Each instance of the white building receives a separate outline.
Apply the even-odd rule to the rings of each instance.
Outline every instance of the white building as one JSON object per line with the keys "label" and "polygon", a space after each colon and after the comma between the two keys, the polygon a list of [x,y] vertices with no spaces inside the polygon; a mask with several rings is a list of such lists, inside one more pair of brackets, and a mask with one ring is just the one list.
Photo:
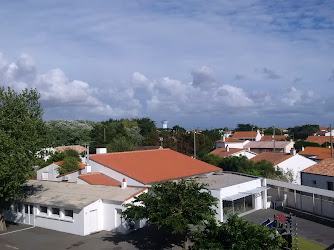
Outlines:
{"label": "white building", "polygon": [[292,179],[291,183],[296,184],[301,184],[301,171],[317,163],[301,155],[296,154],[296,152],[293,148],[290,153],[290,154],[283,153],[265,152],[259,154],[255,157],[250,160],[256,162],[263,160],[269,161],[273,164],[275,169],[279,168],[281,169],[286,173],[291,170],[292,175]]}
{"label": "white building", "polygon": [[259,131],[260,130],[255,130],[257,131],[237,131],[233,134],[232,138],[235,139],[241,140],[256,141],[260,141],[262,136]]}
{"label": "white building", "polygon": [[[147,188],[131,187],[124,188],[113,186],[89,185],[84,185],[73,183],[29,180],[26,187],[27,195],[26,199],[11,206],[11,210],[6,210],[4,214],[6,220],[54,230],[79,235],[86,235],[103,230],[109,231],[117,228],[119,230],[123,232],[131,229],[129,224],[121,218],[121,212],[125,209],[123,205],[132,202],[135,196],[147,191]],[[132,228],[137,228],[143,226],[143,222],[137,222]]]}
{"label": "white building", "polygon": [[229,146],[226,146],[226,148],[217,148],[208,154],[213,154],[218,156],[224,158],[228,156],[244,156],[248,158],[246,159],[250,159],[256,156],[257,154],[253,152],[249,151],[245,149],[233,148],[229,148]]}

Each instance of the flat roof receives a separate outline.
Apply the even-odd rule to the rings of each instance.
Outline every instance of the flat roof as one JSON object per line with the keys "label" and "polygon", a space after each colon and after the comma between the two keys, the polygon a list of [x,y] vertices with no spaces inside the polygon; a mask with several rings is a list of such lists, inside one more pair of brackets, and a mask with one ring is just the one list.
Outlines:
{"label": "flat roof", "polygon": [[30,203],[60,207],[76,209],[81,209],[94,202],[100,199],[122,202],[146,190],[146,188],[138,187],[129,187],[122,189],[116,186],[91,185],[87,184],[81,184],[65,182],[59,182],[35,180],[29,180],[24,187],[26,197],[24,201]]}
{"label": "flat roof", "polygon": [[208,189],[219,189],[239,184],[248,182],[253,180],[259,178],[259,177],[248,176],[237,173],[230,172],[226,172],[220,171],[222,172],[211,173],[200,175],[194,177],[192,178],[201,183],[206,184],[208,185]]}

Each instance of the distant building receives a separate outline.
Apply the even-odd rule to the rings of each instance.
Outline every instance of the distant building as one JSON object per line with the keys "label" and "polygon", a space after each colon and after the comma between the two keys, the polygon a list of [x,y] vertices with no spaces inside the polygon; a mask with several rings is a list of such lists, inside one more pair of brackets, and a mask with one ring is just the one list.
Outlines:
{"label": "distant building", "polygon": [[257,154],[253,152],[249,151],[245,149],[233,148],[229,148],[228,146],[225,148],[218,148],[209,153],[209,154],[213,154],[218,156],[224,158],[228,156],[244,156],[248,158],[246,159],[250,159],[256,156]]}
{"label": "distant building", "polygon": [[259,130],[255,131],[237,131],[233,134],[232,138],[235,139],[243,140],[256,141],[260,141],[261,139],[261,135],[259,131]]}
{"label": "distant building", "polygon": [[304,147],[306,148],[302,148],[302,150],[297,153],[300,155],[302,155],[317,162],[331,157],[331,150],[330,148],[318,147]]}
{"label": "distant building", "polygon": [[[327,142],[330,143],[330,136],[308,136],[307,140],[305,141],[309,142],[318,143],[320,145],[321,145]],[[332,136],[332,140],[334,143],[334,136]]]}

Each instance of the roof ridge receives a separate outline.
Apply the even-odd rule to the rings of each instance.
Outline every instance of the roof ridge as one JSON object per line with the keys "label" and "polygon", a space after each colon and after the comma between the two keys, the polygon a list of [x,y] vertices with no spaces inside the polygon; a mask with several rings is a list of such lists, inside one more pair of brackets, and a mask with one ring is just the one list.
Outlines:
{"label": "roof ridge", "polygon": [[90,154],[90,156],[101,155],[109,155],[114,154],[112,155],[119,154],[133,153],[146,152],[156,151],[167,150],[172,150],[169,148],[164,148],[160,149],[156,149],[142,150],[127,151],[121,152],[114,152],[103,154]]}

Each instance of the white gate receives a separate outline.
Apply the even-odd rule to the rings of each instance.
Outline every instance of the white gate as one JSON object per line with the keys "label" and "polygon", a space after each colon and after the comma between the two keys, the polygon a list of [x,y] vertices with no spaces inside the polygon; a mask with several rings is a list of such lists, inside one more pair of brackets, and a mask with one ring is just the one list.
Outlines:
{"label": "white gate", "polygon": [[96,208],[95,210],[91,210],[89,214],[89,229],[90,233],[93,233],[99,231],[98,228],[98,211]]}

